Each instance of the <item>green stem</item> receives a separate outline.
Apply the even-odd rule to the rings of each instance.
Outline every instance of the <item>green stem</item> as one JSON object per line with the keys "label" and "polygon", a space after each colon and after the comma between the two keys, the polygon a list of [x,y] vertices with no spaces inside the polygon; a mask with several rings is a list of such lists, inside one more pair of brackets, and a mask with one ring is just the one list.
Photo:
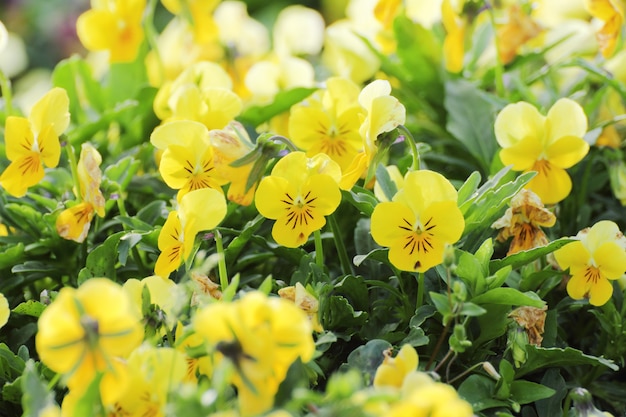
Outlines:
{"label": "green stem", "polygon": [[56,385],[60,379],[61,378],[61,374],[60,373],[56,373],[53,378],[49,381],[48,386],[48,390],[50,390],[51,391]]}
{"label": "green stem", "polygon": [[316,258],[316,265],[322,269],[324,268],[324,259],[323,248],[320,230],[316,230],[314,233],[315,248]]}
{"label": "green stem", "polygon": [[333,234],[334,243],[337,250],[343,274],[346,275],[350,274],[354,275],[354,271],[352,267],[352,264],[349,259],[346,248],[343,241],[341,237],[341,231],[338,225],[334,213],[327,217]]}
{"label": "green stem", "polygon": [[223,291],[227,288],[229,284],[224,251],[223,244],[222,236],[219,230],[216,229],[214,233],[215,237],[216,247],[218,255],[219,253],[218,264],[218,270],[221,289]]}
{"label": "green stem", "polygon": [[12,98],[12,94],[11,83],[10,79],[6,77],[4,73],[0,70],[0,88],[2,92],[2,96],[4,99],[5,107],[7,116],[13,114]]}
{"label": "green stem", "polygon": [[410,131],[403,125],[399,125],[398,128],[403,134],[411,149],[413,160],[412,164],[411,169],[415,171],[420,169],[420,157],[415,140],[412,135]]}
{"label": "green stem", "polygon": [[72,175],[75,190],[75,194],[78,202],[80,203],[82,200],[79,177],[77,167],[77,161],[76,156],[74,152],[73,146],[66,141],[66,146],[65,146],[68,159]]}
{"label": "green stem", "polygon": [[416,310],[423,305],[424,291],[425,274],[423,272],[419,272],[417,277],[418,287],[417,297],[416,304]]}
{"label": "green stem", "polygon": [[504,67],[501,59],[500,52],[499,43],[497,34],[495,18],[494,11],[493,7],[490,6],[488,11],[491,24],[494,34],[494,44],[496,52],[496,64],[494,70],[494,75],[496,92],[499,97],[506,98],[506,90],[504,84],[504,80],[503,76],[504,72]]}
{"label": "green stem", "polygon": [[562,416],[564,417],[568,417],[570,408],[571,408],[571,401],[572,403],[571,393],[568,393],[568,394],[565,399]]}

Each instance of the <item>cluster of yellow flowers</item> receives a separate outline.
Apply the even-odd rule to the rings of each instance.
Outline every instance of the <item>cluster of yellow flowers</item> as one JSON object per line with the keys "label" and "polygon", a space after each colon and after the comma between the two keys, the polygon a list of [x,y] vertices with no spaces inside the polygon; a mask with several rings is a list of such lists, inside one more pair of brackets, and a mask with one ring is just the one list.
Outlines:
{"label": "cluster of yellow flowers", "polygon": [[[141,288],[148,287],[153,299],[169,315],[174,315],[172,301],[176,299],[171,286],[164,286],[162,277],[152,277],[139,282],[128,281],[123,287],[105,278],[91,278],[77,289],[64,288],[39,319],[36,346],[42,362],[61,375],[70,390],[62,405],[64,415],[73,415],[76,403],[93,384],[97,384],[103,406],[108,416],[161,415],[171,391],[180,389],[181,384],[197,382],[197,372],[209,378],[223,374],[238,390],[240,416],[253,416],[271,409],[275,395],[291,364],[299,358],[304,362],[311,360],[315,350],[312,335],[312,324],[305,312],[292,302],[278,297],[269,297],[259,292],[251,292],[232,302],[215,302],[198,308],[188,329],[179,324],[177,347],[156,347],[144,342],[144,327],[141,321]],[[195,354],[200,356],[189,357],[186,349],[195,347]]]}
{"label": "cluster of yellow flowers", "polygon": [[[111,63],[135,61],[146,44],[145,66],[150,82],[158,91],[151,106],[160,122],[150,135],[162,181],[177,194],[158,236],[159,255],[154,264],[154,276],[119,285],[105,278],[90,278],[77,289],[63,288],[39,318],[36,348],[42,362],[61,376],[69,389],[62,410],[70,416],[87,389],[96,384],[107,415],[162,415],[170,392],[180,385],[218,377],[236,389],[239,416],[253,416],[271,411],[277,391],[294,361],[310,361],[316,353],[312,333],[320,330],[317,300],[300,284],[280,291],[281,298],[254,291],[221,301],[212,288],[210,302],[198,296],[188,317],[181,318],[176,309],[193,303],[173,297],[179,286],[169,277],[197,253],[199,233],[216,229],[228,215],[229,204],[254,207],[262,217],[273,221],[272,236],[276,244],[293,249],[309,243],[341,204],[343,194],[359,184],[374,189],[378,199],[371,215],[370,230],[374,242],[387,249],[389,262],[400,271],[423,273],[443,263],[446,250],[462,239],[466,224],[456,187],[442,174],[419,167],[419,155],[403,175],[397,167],[386,166],[397,190],[387,196],[372,179],[396,131],[408,145],[416,146],[404,125],[411,116],[393,92],[394,79],[376,79],[382,56],[391,54],[396,47],[391,30],[394,19],[401,15],[430,29],[439,20],[446,33],[442,47],[445,70],[461,74],[466,64],[465,46],[476,27],[487,18],[482,9],[471,10],[477,2],[400,0],[350,1],[345,18],[326,26],[319,12],[300,6],[287,7],[278,16],[272,33],[249,15],[243,2],[211,0],[161,0],[173,17],[162,32],[146,41],[153,22],[146,22],[147,0],[97,0],[77,21],[77,34],[88,51],[107,51]],[[513,237],[509,255],[549,243],[543,228],[556,224],[555,207],[569,196],[574,185],[568,171],[589,153],[587,114],[581,105],[569,98],[560,98],[543,115],[535,105],[522,101],[506,105],[496,116],[494,130],[499,149],[498,162],[518,173],[537,173],[511,203],[511,208],[495,223],[500,241]],[[7,116],[5,130],[6,156],[10,163],[0,176],[0,186],[13,197],[21,198],[60,162],[64,133],[70,125],[68,92],[55,86],[35,104],[27,117]],[[604,305],[613,295],[612,281],[622,277],[626,269],[626,239],[614,222],[604,220],[578,233],[571,242],[553,253],[559,268],[569,270],[568,293],[574,299],[588,298],[591,305]],[[374,416],[472,416],[472,408],[452,387],[418,371],[417,351],[405,344],[396,357],[386,356],[374,379],[374,389],[387,389],[394,400],[364,407]],[[60,237],[82,243],[87,238],[94,216],[105,217],[106,199],[102,192],[101,155],[92,144],[83,143],[78,162],[70,145],[68,157],[75,181],[75,199],[56,216],[56,228]],[[555,27],[546,21],[540,25],[542,7],[528,11],[503,1],[507,23],[498,27],[497,60],[507,64],[545,29],[549,37]],[[306,98],[256,128],[269,134],[252,141],[247,127],[236,120],[245,110],[272,103],[279,93],[299,86],[310,93]],[[608,58],[614,51],[623,23],[623,9],[613,1],[589,0],[588,12],[603,23],[597,33],[600,53]],[[160,346],[144,336],[143,297],[145,287],[165,318],[167,333],[176,326],[176,338],[166,335],[170,346]],[[267,176],[256,164],[265,150],[281,140],[289,149],[266,157],[278,159]],[[317,84],[316,70],[307,56],[318,55],[331,75]],[[0,328],[8,321],[8,302],[0,293]]]}

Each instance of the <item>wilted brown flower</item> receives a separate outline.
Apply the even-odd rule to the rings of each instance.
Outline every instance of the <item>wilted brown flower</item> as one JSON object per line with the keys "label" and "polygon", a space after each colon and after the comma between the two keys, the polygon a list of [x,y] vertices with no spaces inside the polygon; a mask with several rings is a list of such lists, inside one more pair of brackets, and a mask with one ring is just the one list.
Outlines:
{"label": "wilted brown flower", "polygon": [[519,325],[524,328],[528,336],[529,344],[540,346],[543,339],[544,328],[547,308],[546,306],[539,308],[527,306],[522,306],[512,311],[508,316],[514,319],[517,323]]}

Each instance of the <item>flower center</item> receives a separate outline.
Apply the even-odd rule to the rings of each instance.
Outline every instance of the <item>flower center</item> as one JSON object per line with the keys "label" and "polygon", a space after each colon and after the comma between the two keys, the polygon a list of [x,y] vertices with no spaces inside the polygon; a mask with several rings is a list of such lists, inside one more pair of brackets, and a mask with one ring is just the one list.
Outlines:
{"label": "flower center", "polygon": [[597,267],[593,266],[589,266],[586,270],[584,276],[585,277],[587,282],[590,283],[595,284],[599,281],[601,277],[601,273],[599,269]]}
{"label": "flower center", "polygon": [[190,191],[205,188],[210,188],[211,186],[209,179],[210,179],[210,174],[213,169],[212,162],[209,160],[205,160],[199,163],[194,166],[189,160],[186,160],[184,168],[189,175],[189,185]]}
{"label": "flower center", "polygon": [[299,195],[294,199],[289,193],[285,193],[285,198],[280,201],[286,204],[287,215],[286,226],[291,224],[291,228],[294,229],[298,226],[308,225],[309,221],[314,220],[313,210],[316,206],[312,204],[318,197],[312,197],[310,191],[303,197]]}
{"label": "flower center", "polygon": [[[402,249],[409,250],[409,255],[413,255],[417,250],[418,256],[421,252],[426,255],[430,250],[434,248],[432,242],[434,235],[433,230],[436,226],[433,221],[432,216],[423,226],[418,220],[414,225],[405,218],[402,219],[402,223],[397,227],[408,232],[405,237],[405,243]],[[421,266],[421,262],[418,260],[414,266],[416,269]]]}
{"label": "flower center", "polygon": [[532,169],[530,169],[536,171],[540,175],[548,175],[551,170],[551,165],[549,161],[544,159],[538,159],[534,164]]}

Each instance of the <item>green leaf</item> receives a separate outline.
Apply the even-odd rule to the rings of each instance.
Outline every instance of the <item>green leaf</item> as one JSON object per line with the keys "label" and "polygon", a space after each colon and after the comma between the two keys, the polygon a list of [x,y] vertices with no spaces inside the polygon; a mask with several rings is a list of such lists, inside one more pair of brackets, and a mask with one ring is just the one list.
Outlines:
{"label": "green leaf", "polygon": [[392,345],[387,341],[380,339],[374,339],[369,341],[364,345],[358,347],[352,351],[348,357],[347,362],[350,367],[353,368],[359,369],[365,377],[371,383],[377,370],[384,358],[383,352],[392,348]]}
{"label": "green leaf", "polygon": [[[464,206],[464,203],[471,198],[473,194],[477,191],[478,186],[481,180],[481,174],[477,171],[473,171],[467,179],[459,189],[458,192],[457,204],[461,207],[467,208],[469,206]],[[463,214],[466,213],[462,210]]]}
{"label": "green leaf", "polygon": [[495,407],[508,407],[508,401],[496,399],[494,396],[496,382],[491,379],[483,375],[473,374],[463,381],[463,383],[459,386],[458,391],[459,396],[470,403],[474,412],[476,412]]}
{"label": "green leaf", "polygon": [[530,344],[526,346],[527,359],[517,371],[516,376],[520,377],[543,368],[558,367],[564,367],[580,365],[604,366],[614,371],[619,370],[619,367],[612,361],[604,358],[588,355],[579,350],[570,347],[562,348],[544,348],[535,346]]}
{"label": "green leaf", "polygon": [[[141,161],[137,160],[129,156],[120,160],[116,163],[108,166],[104,171],[103,175],[104,179],[118,185],[117,192],[126,190],[128,185],[141,166]],[[103,190],[105,187],[103,184]]]}
{"label": "green leaf", "polygon": [[12,246],[10,246],[5,250],[0,253],[0,269],[3,269],[15,266],[15,265],[21,263],[25,259],[24,252],[24,244],[20,242]]}
{"label": "green leaf", "polygon": [[460,79],[454,79],[445,83],[445,107],[448,112],[446,129],[462,143],[470,154],[478,161],[483,172],[489,172],[489,167],[498,147],[493,129],[496,113],[505,105],[494,96],[480,89],[474,84],[468,81]]}
{"label": "green leaf", "polygon": [[118,232],[108,237],[102,244],[91,251],[87,257],[86,262],[86,266],[79,272],[78,283],[80,284],[89,278],[96,277],[106,277],[115,280],[116,274],[116,266],[119,257],[118,248],[120,240],[127,232]]}
{"label": "green leaf", "polygon": [[449,300],[447,295],[431,291],[429,294],[432,301],[437,310],[443,317],[443,324],[447,323],[450,317],[451,312],[451,308]]}
{"label": "green leaf", "polygon": [[[23,394],[22,401],[22,406],[24,410],[23,417],[38,417],[43,410],[50,406],[56,405],[53,393],[49,390],[44,382],[40,380],[33,359],[26,362],[22,380],[22,390]],[[93,414],[83,414],[86,415],[95,415]]]}
{"label": "green leaf", "polygon": [[375,249],[364,255],[358,255],[354,256],[353,260],[353,264],[358,267],[367,259],[376,260],[383,263],[388,263],[388,254],[389,250],[386,248],[379,248]]}
{"label": "green leaf", "polygon": [[256,127],[265,122],[269,121],[271,118],[289,110],[293,105],[298,103],[306,98],[318,89],[316,88],[309,88],[299,87],[289,90],[280,92],[275,96],[274,100],[271,104],[264,106],[252,106],[247,109],[240,115],[237,118],[241,123],[250,125]]}
{"label": "green leaf", "polygon": [[355,310],[362,310],[364,311],[369,309],[370,304],[367,284],[362,276],[347,275],[337,284],[335,286],[332,292],[332,295],[339,295],[343,296],[348,300]]}
{"label": "green leaf", "polygon": [[514,380],[510,386],[510,394],[512,399],[521,405],[531,403],[543,399],[551,397],[556,391],[553,389],[534,382],[523,380]]}
{"label": "green leaf", "polygon": [[483,315],[487,313],[487,310],[471,302],[464,302],[462,305],[460,312],[459,310],[459,315],[464,316],[466,316],[475,317]]}
{"label": "green leaf", "polygon": [[454,271],[456,275],[464,281],[469,288],[471,288],[473,294],[478,294],[482,293],[486,286],[485,278],[483,274],[483,268],[479,260],[473,255],[463,251],[460,256],[456,267]]}
{"label": "green leaf", "polygon": [[381,188],[386,198],[387,198],[390,202],[397,191],[397,187],[395,183],[391,178],[388,171],[383,164],[378,164],[376,171],[376,181]]}
{"label": "green leaf", "polygon": [[529,250],[516,253],[501,259],[492,260],[489,265],[490,271],[495,272],[506,266],[511,266],[514,270],[533,261],[555,251],[556,250],[575,240],[571,238],[561,238],[551,242],[547,245]]}
{"label": "green leaf", "polygon": [[366,323],[369,316],[365,311],[355,311],[348,299],[342,296],[332,295],[323,302],[322,309],[322,324],[325,329],[337,331],[350,329],[355,327],[360,328]]}
{"label": "green leaf", "polygon": [[70,106],[69,110],[73,121],[77,124],[84,124],[87,120],[86,110],[94,110],[101,113],[103,106],[103,98],[101,86],[93,77],[91,65],[77,55],[75,55],[58,63],[55,67],[52,76],[53,85],[64,88],[68,94]]}
{"label": "green leaf", "polygon": [[471,301],[477,304],[496,304],[518,306],[529,306],[541,308],[546,303],[533,292],[528,292],[524,293],[513,288],[505,287],[501,287],[492,289],[471,299]]}
{"label": "green leaf", "polygon": [[347,201],[360,211],[363,214],[370,218],[375,206],[378,204],[378,201],[371,191],[369,191],[357,186],[354,186],[351,191],[342,191],[342,200]]}
{"label": "green leaf", "polygon": [[230,280],[232,281],[228,284],[227,288],[222,290],[222,300],[226,302],[231,301],[234,297],[239,287],[240,280],[240,276],[238,273]]}
{"label": "green leaf", "polygon": [[486,278],[486,282],[489,289],[492,289],[501,287],[512,272],[512,267],[509,265],[495,271],[495,274]]}
{"label": "green leaf", "polygon": [[38,301],[33,300],[29,300],[21,303],[11,310],[15,313],[26,315],[34,317],[39,317],[45,308],[45,305]]}

